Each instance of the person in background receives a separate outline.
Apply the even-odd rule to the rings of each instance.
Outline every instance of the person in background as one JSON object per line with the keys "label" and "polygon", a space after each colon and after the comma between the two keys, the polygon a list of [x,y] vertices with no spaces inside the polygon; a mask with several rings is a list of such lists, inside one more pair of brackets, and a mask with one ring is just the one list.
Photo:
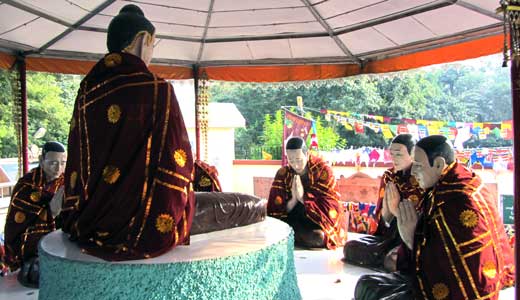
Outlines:
{"label": "person in background", "polygon": [[453,147],[446,137],[439,135],[434,135],[421,139],[416,145],[413,152],[412,175],[416,178],[421,188],[425,189],[422,213],[418,213],[413,202],[406,200],[400,202],[396,216],[398,229],[405,253],[399,256],[400,264],[408,267],[389,274],[371,274],[360,277],[355,289],[355,300],[396,299],[498,299],[501,288],[514,286],[515,276],[513,252],[507,241],[504,225],[497,211],[495,196],[489,192],[481,178],[472,171],[456,161]]}
{"label": "person in background", "polygon": [[61,208],[63,196],[63,172],[65,168],[66,160],[65,146],[58,142],[46,142],[42,149],[42,153],[39,158],[39,165],[19,179],[13,190],[5,225],[5,262],[11,271],[21,269],[17,278],[22,285],[30,287],[37,288],[39,283],[39,265],[37,244],[42,237],[60,227],[59,214]]}
{"label": "person in background", "polygon": [[308,153],[304,140],[298,137],[292,137],[287,141],[286,150],[288,165],[280,168],[277,172],[270,191],[267,207],[267,214],[288,223],[295,231],[295,245],[304,247],[319,248],[325,247],[331,249],[344,245],[347,235],[344,209],[339,200],[340,196],[337,190],[336,181],[331,168],[321,159]]}
{"label": "person in background", "polygon": [[423,190],[415,179],[411,174],[412,160],[411,154],[415,142],[411,134],[399,134],[390,143],[389,150],[393,166],[389,169],[385,171],[382,177],[378,197],[378,201],[375,213],[378,224],[377,228],[373,235],[365,236],[357,240],[353,240],[346,243],[344,247],[344,257],[345,261],[351,263],[379,269],[383,267],[388,271],[396,271],[397,267],[397,258],[401,242],[397,227],[397,223],[395,217],[400,202],[406,199],[412,202],[419,213],[422,208],[422,200]]}

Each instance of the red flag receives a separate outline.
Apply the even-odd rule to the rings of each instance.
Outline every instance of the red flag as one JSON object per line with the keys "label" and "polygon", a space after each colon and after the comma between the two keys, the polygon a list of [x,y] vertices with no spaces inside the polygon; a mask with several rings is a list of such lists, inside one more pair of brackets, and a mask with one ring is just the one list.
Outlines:
{"label": "red flag", "polygon": [[288,139],[292,137],[297,136],[301,137],[305,142],[312,126],[312,120],[310,120],[295,114],[289,111],[285,111],[284,125],[283,132],[282,158],[282,164],[283,166],[287,165],[287,160],[285,156],[285,145]]}
{"label": "red flag", "polygon": [[397,132],[398,134],[402,134],[409,133],[408,127],[404,124],[399,124],[397,127]]}
{"label": "red flag", "polygon": [[363,134],[364,132],[364,127],[363,123],[357,122],[355,122],[355,132],[359,134]]}

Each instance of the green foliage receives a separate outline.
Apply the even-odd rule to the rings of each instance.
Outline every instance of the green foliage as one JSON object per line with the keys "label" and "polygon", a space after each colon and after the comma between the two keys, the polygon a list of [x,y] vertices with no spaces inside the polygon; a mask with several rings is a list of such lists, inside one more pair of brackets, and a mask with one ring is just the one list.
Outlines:
{"label": "green foliage", "polygon": [[[274,115],[274,119],[269,113],[264,116],[262,141],[261,148],[265,151],[273,155],[273,159],[281,159],[281,148],[283,144],[283,126],[284,118],[282,110],[277,110]],[[317,133],[320,150],[324,150],[326,151],[345,147],[346,143],[345,139],[341,138],[335,129],[333,124],[327,124],[331,122],[324,121],[320,116],[314,117],[312,113],[308,112],[304,116],[309,119],[315,119]],[[307,142],[310,145],[310,137],[309,135]]]}
{"label": "green foliage", "polygon": [[0,70],[0,141],[0,157],[17,157],[17,148],[15,132],[12,114],[13,106],[12,74],[5,70]]}
{"label": "green foliage", "polygon": [[[305,107],[385,116],[399,118],[470,122],[497,122],[512,119],[512,113],[509,68],[501,68],[501,58],[497,55],[466,62],[436,66],[399,73],[356,76],[348,78],[340,85],[286,84],[281,87],[241,85],[227,83],[211,85],[211,101],[235,103],[247,122],[246,129],[240,130],[236,140],[236,149],[249,149],[253,147],[281,147],[283,118],[277,111],[283,106],[296,106],[296,96],[302,96]],[[335,146],[339,148],[347,146],[359,147],[363,146],[386,147],[389,141],[385,140],[382,135],[365,127],[365,134],[357,134],[334,121],[328,122],[320,119],[322,129],[318,128],[319,147],[324,150]],[[512,142],[494,138],[483,140],[474,139],[466,144],[473,147],[506,146]],[[319,114],[313,114],[311,118],[318,119]]]}
{"label": "green foliage", "polygon": [[[389,74],[365,75],[347,78],[342,84],[284,84],[280,87],[234,84],[212,84],[209,91],[211,101],[234,103],[246,119],[246,128],[236,130],[236,156],[243,158],[261,158],[261,150],[273,154],[273,158],[279,158],[282,144],[283,116],[280,107],[296,105],[296,96],[303,96],[305,107],[403,118],[471,122],[496,122],[512,119],[512,114],[509,69],[500,67],[501,59],[497,56],[489,56],[470,63],[463,62]],[[48,140],[67,141],[69,122],[80,80],[80,76],[29,72],[27,78],[29,144],[41,145]],[[312,111],[309,117],[316,120],[320,150],[328,150],[352,146],[356,147],[365,146],[385,147],[389,143],[381,135],[365,127],[365,134],[357,134],[334,121],[327,121],[317,112]],[[11,73],[0,69],[0,157],[13,157],[18,154],[12,112],[13,100]],[[484,140],[472,139],[464,144],[469,147],[511,146],[511,142],[492,137]],[[42,126],[48,131],[42,138],[36,139],[32,136]]]}
{"label": "green foliage", "polygon": [[316,125],[319,149],[324,151],[328,151],[338,149],[343,149],[347,143],[345,139],[341,137],[337,131],[336,131],[334,126],[332,122],[328,122],[324,120],[319,116],[314,118]]}
{"label": "green foliage", "polygon": [[277,110],[274,115],[274,119],[272,119],[272,115],[266,114],[264,118],[262,139],[263,143],[262,145],[267,148],[272,148],[281,147],[283,144],[283,130],[284,118],[282,110]]}
{"label": "green foliage", "polygon": [[[79,86],[80,77],[73,75],[54,74],[34,72],[28,72],[27,77],[28,132],[29,145],[34,144],[40,147],[47,141],[55,140],[66,144],[68,136],[69,124],[77,90]],[[14,98],[10,96],[11,82],[8,80],[9,72],[1,71],[0,76],[0,107],[3,112],[0,117],[0,153],[1,157],[17,157],[15,132],[14,125],[12,121],[12,107]],[[42,137],[37,139],[33,135],[40,128],[46,128],[46,134]]]}

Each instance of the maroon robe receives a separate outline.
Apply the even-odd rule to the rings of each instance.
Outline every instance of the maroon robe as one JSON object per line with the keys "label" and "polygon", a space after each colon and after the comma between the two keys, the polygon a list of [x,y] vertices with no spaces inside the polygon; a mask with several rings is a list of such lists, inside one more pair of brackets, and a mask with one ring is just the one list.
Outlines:
{"label": "maroon robe", "polygon": [[68,162],[65,172],[65,198],[63,210],[63,230],[86,251],[91,254],[107,260],[121,260],[138,259],[158,256],[175,246],[189,242],[189,234],[194,212],[194,198],[192,187],[193,161],[189,142],[183,119],[172,86],[167,82],[151,73],[140,58],[126,53],[110,53],[100,60],[83,80],[75,104],[68,144]]}
{"label": "maroon robe", "polygon": [[216,168],[200,160],[196,160],[195,163],[193,187],[194,187],[194,191],[199,192],[222,192],[221,186],[218,177],[218,172]]}
{"label": "maroon robe", "polygon": [[63,183],[63,176],[60,177],[50,182],[46,182],[42,167],[36,167],[19,179],[13,190],[5,226],[5,261],[12,272],[21,267],[23,261],[38,255],[37,246],[40,239],[45,235],[56,230],[56,224],[51,212],[50,203],[55,193]]}
{"label": "maroon robe", "polygon": [[485,186],[480,177],[462,165],[455,162],[447,168],[435,186],[425,194],[424,212],[417,225],[413,251],[407,251],[409,255],[409,269],[415,276],[419,296],[425,299],[498,299],[500,289],[514,285],[515,275],[513,253],[509,245],[502,221],[497,211],[495,198]]}
{"label": "maroon robe", "polygon": [[[308,171],[308,184],[302,182],[304,190],[304,195],[303,197],[306,217],[319,226],[323,231],[325,235],[325,244],[329,249],[333,249],[344,244],[347,236],[346,227],[347,226],[343,207],[339,200],[340,196],[337,188],[336,181],[331,168],[321,159],[310,154],[307,165]],[[279,169],[276,175],[271,188],[267,206],[267,212],[269,216],[280,218],[287,217],[287,203],[292,197],[291,186],[292,188],[292,181],[296,173],[291,167],[286,166]]]}

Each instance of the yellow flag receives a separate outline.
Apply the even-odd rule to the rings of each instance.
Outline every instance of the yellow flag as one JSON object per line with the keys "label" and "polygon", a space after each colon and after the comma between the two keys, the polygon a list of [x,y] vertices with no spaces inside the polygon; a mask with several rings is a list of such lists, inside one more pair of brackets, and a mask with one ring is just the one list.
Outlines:
{"label": "yellow flag", "polygon": [[262,156],[263,160],[272,160],[272,155],[267,152],[266,152],[262,150]]}

